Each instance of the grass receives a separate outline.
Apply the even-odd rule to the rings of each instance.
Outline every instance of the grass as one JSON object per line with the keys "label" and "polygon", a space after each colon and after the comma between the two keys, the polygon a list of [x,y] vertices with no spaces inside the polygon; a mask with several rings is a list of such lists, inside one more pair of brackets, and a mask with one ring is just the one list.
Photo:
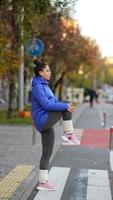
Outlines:
{"label": "grass", "polygon": [[31,125],[32,123],[32,119],[33,118],[29,117],[24,118],[26,117],[23,118],[18,116],[18,115],[15,111],[15,113],[14,117],[13,117],[9,119],[7,117],[7,111],[0,111],[0,124],[3,125]]}

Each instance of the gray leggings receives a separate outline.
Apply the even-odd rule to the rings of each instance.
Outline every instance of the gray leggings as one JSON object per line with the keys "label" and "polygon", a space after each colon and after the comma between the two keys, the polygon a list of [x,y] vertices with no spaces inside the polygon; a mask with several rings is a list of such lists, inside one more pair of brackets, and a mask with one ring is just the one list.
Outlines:
{"label": "gray leggings", "polygon": [[54,143],[54,132],[53,125],[55,125],[60,118],[63,117],[63,120],[71,120],[72,118],[72,113],[66,110],[62,112],[49,112],[47,121],[42,131],[41,131],[42,147],[42,154],[40,162],[40,169],[43,169],[48,170],[49,166],[49,161],[52,154]]}

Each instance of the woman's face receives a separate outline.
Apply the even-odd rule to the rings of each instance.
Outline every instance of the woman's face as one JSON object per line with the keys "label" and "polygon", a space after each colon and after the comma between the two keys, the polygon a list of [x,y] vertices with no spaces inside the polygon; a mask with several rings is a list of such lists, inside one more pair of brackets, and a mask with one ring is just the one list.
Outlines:
{"label": "woman's face", "polygon": [[44,70],[40,72],[40,74],[44,79],[49,80],[50,80],[51,76],[51,72],[49,66],[47,64],[44,69],[42,69]]}

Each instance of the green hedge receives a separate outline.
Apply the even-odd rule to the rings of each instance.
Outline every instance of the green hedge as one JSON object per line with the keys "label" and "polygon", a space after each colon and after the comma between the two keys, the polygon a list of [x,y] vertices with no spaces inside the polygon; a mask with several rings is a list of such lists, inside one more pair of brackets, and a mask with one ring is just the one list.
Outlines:
{"label": "green hedge", "polygon": [[32,123],[32,118],[30,117],[22,118],[18,116],[17,112],[16,111],[14,117],[13,117],[10,119],[7,118],[7,111],[0,111],[0,124],[3,125],[5,124],[10,125],[31,125]]}

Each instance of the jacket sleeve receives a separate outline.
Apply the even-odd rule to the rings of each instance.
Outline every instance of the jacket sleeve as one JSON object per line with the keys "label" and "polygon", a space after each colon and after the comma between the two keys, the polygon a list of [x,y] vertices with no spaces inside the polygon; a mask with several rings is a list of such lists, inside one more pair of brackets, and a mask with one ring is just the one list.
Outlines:
{"label": "jacket sleeve", "polygon": [[34,89],[34,93],[33,91],[35,97],[40,104],[45,110],[52,111],[63,111],[67,109],[68,108],[68,104],[66,103],[65,103],[58,101],[53,101],[53,99],[48,99],[47,95],[46,95],[43,87],[40,83],[40,85],[35,87]]}

